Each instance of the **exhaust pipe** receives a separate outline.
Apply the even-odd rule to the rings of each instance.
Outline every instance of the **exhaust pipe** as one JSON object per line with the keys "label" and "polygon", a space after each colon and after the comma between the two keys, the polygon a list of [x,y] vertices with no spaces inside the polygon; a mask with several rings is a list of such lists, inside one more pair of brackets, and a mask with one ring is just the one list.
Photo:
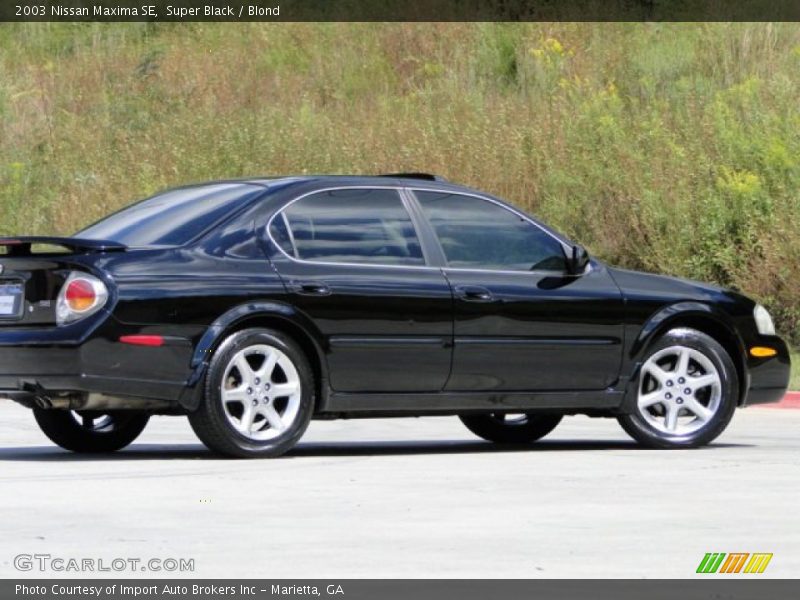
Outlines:
{"label": "exhaust pipe", "polygon": [[36,407],[43,409],[49,409],[53,408],[53,404],[49,397],[43,396],[36,396],[33,401]]}
{"label": "exhaust pipe", "polygon": [[19,385],[21,391],[31,395],[26,399],[29,403],[32,396],[32,402],[36,407],[44,409],[49,409],[54,407],[51,399],[48,395],[46,390],[36,381],[21,381]]}
{"label": "exhaust pipe", "polygon": [[165,400],[125,397],[119,397],[96,393],[59,395],[53,396],[36,381],[23,381],[19,383],[21,390],[30,394],[33,398],[33,404],[37,407],[43,409],[82,410],[160,410],[177,408],[177,403]]}

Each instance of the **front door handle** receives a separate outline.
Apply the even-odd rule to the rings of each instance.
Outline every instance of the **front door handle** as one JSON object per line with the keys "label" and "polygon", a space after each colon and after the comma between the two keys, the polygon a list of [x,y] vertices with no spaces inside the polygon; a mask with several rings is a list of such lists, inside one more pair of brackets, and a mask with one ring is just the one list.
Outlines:
{"label": "front door handle", "polygon": [[322,282],[312,281],[292,281],[290,284],[290,288],[296,293],[304,295],[322,296],[331,295],[331,288],[326,284]]}
{"label": "front door handle", "polygon": [[460,286],[456,288],[457,295],[463,300],[471,302],[493,302],[495,299],[492,293],[486,288],[478,286]]}

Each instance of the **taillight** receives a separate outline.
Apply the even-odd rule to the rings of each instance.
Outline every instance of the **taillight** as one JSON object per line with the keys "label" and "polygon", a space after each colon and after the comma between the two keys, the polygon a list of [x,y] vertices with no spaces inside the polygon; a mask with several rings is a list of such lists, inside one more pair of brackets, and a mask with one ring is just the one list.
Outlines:
{"label": "taillight", "polygon": [[99,279],[91,275],[83,273],[71,273],[65,282],[59,294],[56,306],[56,316],[57,324],[61,325],[76,321],[95,313],[103,307],[108,297],[108,291],[106,285]]}
{"label": "taillight", "polygon": [[84,279],[75,279],[67,284],[65,294],[65,299],[67,307],[74,312],[84,312],[91,309],[95,304],[97,297],[94,287],[91,282]]}

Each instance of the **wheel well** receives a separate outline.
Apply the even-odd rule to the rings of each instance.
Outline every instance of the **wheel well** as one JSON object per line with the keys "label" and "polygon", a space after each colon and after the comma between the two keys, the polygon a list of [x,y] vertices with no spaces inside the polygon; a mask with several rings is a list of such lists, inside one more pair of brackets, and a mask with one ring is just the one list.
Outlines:
{"label": "wheel well", "polygon": [[689,315],[675,318],[657,331],[656,337],[672,329],[680,327],[688,327],[699,331],[711,337],[723,347],[731,358],[736,370],[739,386],[739,396],[738,403],[741,404],[746,394],[747,383],[745,378],[746,368],[740,346],[736,337],[726,326],[715,320],[700,316]]}
{"label": "wheel well", "polygon": [[265,328],[279,331],[289,336],[299,345],[306,357],[313,371],[315,383],[315,406],[314,410],[316,414],[321,406],[323,395],[323,370],[319,353],[315,344],[307,332],[301,327],[289,320],[279,317],[267,315],[252,315],[234,323],[220,335],[212,350],[212,354],[223,340],[232,334],[245,329],[256,328]]}

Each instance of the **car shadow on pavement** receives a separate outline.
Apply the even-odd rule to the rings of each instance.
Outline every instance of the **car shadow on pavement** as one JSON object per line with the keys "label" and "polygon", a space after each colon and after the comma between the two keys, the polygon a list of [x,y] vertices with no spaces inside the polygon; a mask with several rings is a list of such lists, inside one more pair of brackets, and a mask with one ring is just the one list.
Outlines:
{"label": "car shadow on pavement", "polygon": [[24,446],[4,448],[0,448],[0,462],[8,461],[35,462],[88,462],[111,461],[179,460],[194,459],[224,459],[211,453],[201,444],[172,444],[145,443],[134,444],[127,448],[117,452],[105,454],[79,454],[70,452],[54,446]]}
{"label": "car shadow on pavement", "polygon": [[[542,441],[535,444],[494,444],[480,441],[444,440],[420,441],[373,441],[313,442],[301,443],[285,455],[283,459],[298,459],[320,457],[474,454],[564,452],[580,451],[589,452],[616,450],[647,452],[652,451],[637,445],[634,441],[612,440],[576,440]],[[120,452],[109,454],[74,454],[53,446],[33,446],[0,448],[0,461],[27,461],[31,462],[72,461],[83,462],[87,461],[176,460],[196,459],[211,460],[228,460],[212,453],[199,444],[161,444],[146,443],[135,444]],[[747,447],[752,445],[716,443],[697,451],[706,451]]]}
{"label": "car shadow on pavement", "polygon": [[[609,450],[629,450],[645,452],[649,450],[632,441],[618,440],[576,440],[542,441],[532,444],[497,444],[480,441],[450,441],[433,440],[427,441],[333,442],[311,442],[299,445],[287,454],[288,457],[353,456],[406,455],[432,454],[480,454],[529,452],[527,453],[583,451],[591,452]],[[709,449],[746,446],[739,444],[715,444],[704,449]]]}

